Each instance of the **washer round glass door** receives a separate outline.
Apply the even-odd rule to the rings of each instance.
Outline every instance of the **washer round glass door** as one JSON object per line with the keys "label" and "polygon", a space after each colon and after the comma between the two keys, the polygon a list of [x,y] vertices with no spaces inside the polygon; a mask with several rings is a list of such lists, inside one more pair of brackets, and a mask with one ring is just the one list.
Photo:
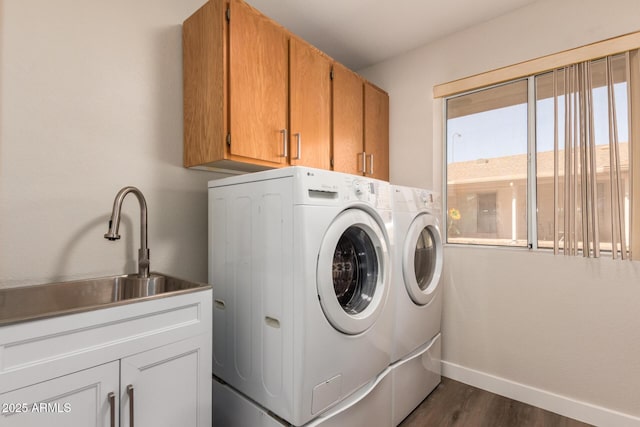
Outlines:
{"label": "washer round glass door", "polygon": [[406,289],[413,302],[419,305],[426,305],[431,301],[437,288],[442,273],[443,263],[442,245],[437,220],[434,216],[425,213],[416,217],[408,229],[403,250],[402,265],[403,275]]}
{"label": "washer round glass door", "polygon": [[389,253],[385,235],[377,221],[368,213],[359,209],[347,209],[338,215],[329,227],[323,239],[318,257],[317,274],[318,294],[323,312],[333,327],[346,334],[357,334],[363,332],[373,325],[384,306],[389,290]]}

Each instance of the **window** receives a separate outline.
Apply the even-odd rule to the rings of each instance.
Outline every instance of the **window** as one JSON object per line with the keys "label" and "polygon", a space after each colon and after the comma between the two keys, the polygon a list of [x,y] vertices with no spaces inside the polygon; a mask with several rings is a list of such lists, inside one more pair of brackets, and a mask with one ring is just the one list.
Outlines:
{"label": "window", "polygon": [[526,210],[527,196],[527,148],[528,140],[527,97],[528,87],[527,80],[521,80],[448,99],[446,104],[447,112],[447,172],[448,241],[458,243],[527,246]]}
{"label": "window", "polygon": [[630,241],[638,225],[631,224],[633,200],[632,180],[631,120],[631,106],[640,101],[628,82],[640,75],[638,52],[632,51],[533,74],[504,83],[451,96],[445,99],[445,122],[447,243],[494,245],[550,249],[558,253],[599,256],[600,249],[625,258],[630,252]]}

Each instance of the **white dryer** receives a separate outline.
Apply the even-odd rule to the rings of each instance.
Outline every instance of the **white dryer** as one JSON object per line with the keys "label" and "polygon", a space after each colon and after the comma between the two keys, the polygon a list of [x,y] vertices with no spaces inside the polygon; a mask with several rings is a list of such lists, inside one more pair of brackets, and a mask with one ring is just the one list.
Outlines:
{"label": "white dryer", "polygon": [[393,306],[389,303],[391,263],[390,243],[392,227],[391,188],[389,183],[346,174],[299,167],[290,167],[217,180],[209,182],[209,281],[213,286],[214,307],[213,324],[213,374],[247,398],[291,424],[299,426],[315,418],[369,382],[389,366],[392,346]]}
{"label": "white dryer", "polygon": [[395,318],[392,357],[393,418],[395,426],[410,413],[439,383],[441,379],[440,360],[441,356],[440,337],[442,306],[442,289],[443,250],[439,222],[441,212],[439,194],[431,191],[409,187],[393,186],[393,220],[396,243],[393,254],[394,272],[392,278],[392,290],[395,302]]}

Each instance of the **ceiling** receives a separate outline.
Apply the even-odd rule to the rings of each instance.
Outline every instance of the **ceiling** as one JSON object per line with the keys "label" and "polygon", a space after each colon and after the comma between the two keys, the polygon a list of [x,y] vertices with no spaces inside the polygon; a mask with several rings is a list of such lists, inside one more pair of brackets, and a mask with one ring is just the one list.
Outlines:
{"label": "ceiling", "polygon": [[390,1],[371,0],[245,0],[250,4],[291,31],[353,70],[359,70],[413,49],[452,33],[496,17],[535,1],[531,0],[397,0]]}

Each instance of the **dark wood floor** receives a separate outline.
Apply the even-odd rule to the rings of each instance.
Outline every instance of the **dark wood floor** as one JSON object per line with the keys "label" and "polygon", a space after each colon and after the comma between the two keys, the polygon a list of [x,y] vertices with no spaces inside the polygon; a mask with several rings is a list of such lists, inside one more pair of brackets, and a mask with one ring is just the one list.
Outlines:
{"label": "dark wood floor", "polygon": [[488,392],[447,378],[442,377],[442,382],[419,407],[414,410],[399,426],[404,427],[444,426],[485,427],[584,427],[589,425],[560,415]]}

